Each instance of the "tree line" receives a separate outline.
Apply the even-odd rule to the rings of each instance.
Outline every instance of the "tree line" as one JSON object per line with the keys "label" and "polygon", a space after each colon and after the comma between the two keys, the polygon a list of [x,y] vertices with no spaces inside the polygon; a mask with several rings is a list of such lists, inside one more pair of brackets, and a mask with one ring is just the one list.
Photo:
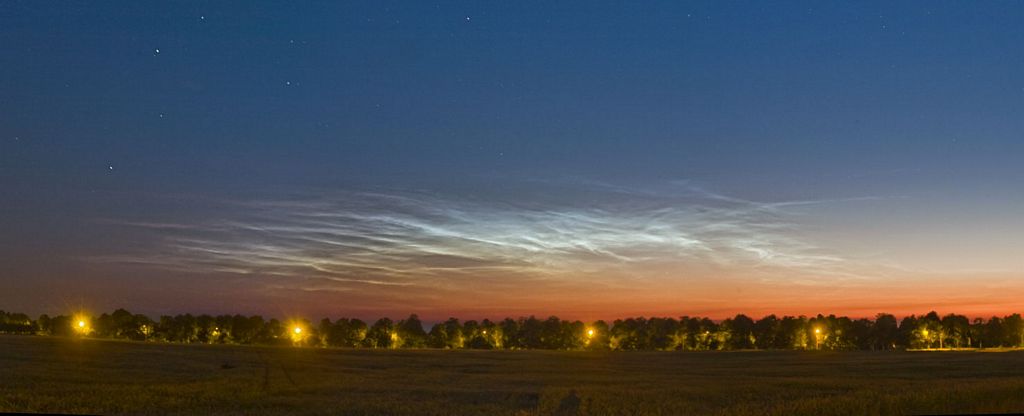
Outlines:
{"label": "tree line", "polygon": [[898,319],[890,314],[879,314],[873,319],[854,319],[832,315],[810,317],[769,315],[757,320],[742,314],[720,321],[699,317],[662,318],[633,318],[587,323],[550,317],[543,320],[534,316],[492,321],[487,319],[462,321],[454,318],[433,325],[428,332],[416,314],[398,321],[382,318],[370,324],[358,319],[341,318],[333,321],[325,318],[315,324],[305,320],[282,321],[259,316],[227,315],[191,315],[161,316],[158,320],[120,309],[94,317],[80,315],[40,316],[34,320],[25,314],[0,311],[0,333],[75,336],[157,342],[225,344],[294,345],[313,347],[370,348],[502,349],[595,350],[741,350],[748,349],[781,350],[823,349],[832,350],[886,350],[932,348],[1024,347],[1024,321],[1020,314],[972,320],[963,315],[930,313]]}

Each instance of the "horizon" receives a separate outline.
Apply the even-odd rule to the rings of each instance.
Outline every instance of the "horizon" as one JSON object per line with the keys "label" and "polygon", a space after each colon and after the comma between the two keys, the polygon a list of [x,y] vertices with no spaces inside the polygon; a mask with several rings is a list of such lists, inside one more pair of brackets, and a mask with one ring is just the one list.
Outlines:
{"label": "horizon", "polygon": [[983,318],[1024,312],[1024,163],[1024,49],[1024,7],[959,3],[858,4],[664,3],[644,8],[629,5],[449,3],[323,4],[280,7],[215,4],[50,4],[11,2],[0,6],[0,91],[0,230],[0,308],[29,314],[122,308],[151,316],[196,313],[278,316],[420,316],[425,322],[457,317],[555,316],[588,321],[635,316],[814,316],[822,312],[855,318],[945,311]]}
{"label": "horizon", "polygon": [[[305,321],[314,325],[325,318],[333,322],[342,319],[356,319],[371,324],[382,319],[388,319],[397,322],[413,316],[420,320],[425,330],[451,319],[463,322],[473,321],[477,322],[488,321],[495,323],[508,319],[517,320],[534,318],[542,320],[554,318],[564,321],[577,321],[587,324],[602,322],[611,325],[617,321],[632,319],[707,319],[718,324],[741,315],[757,321],[773,316],[779,319],[787,318],[806,319],[829,318],[847,318],[851,320],[868,320],[873,322],[883,315],[891,316],[898,321],[908,318],[923,318],[933,314],[940,318],[952,315],[966,317],[971,324],[976,320],[988,321],[994,318],[1001,319],[1024,314],[1024,312],[1015,312],[987,315],[969,315],[956,312],[930,310],[922,313],[898,314],[880,312],[867,316],[838,314],[834,313],[792,314],[769,313],[761,315],[757,314],[741,313],[720,317],[691,314],[667,315],[630,315],[611,318],[583,319],[553,315],[529,314],[525,315],[494,317],[474,317],[448,316],[444,318],[427,318],[415,312],[391,316],[349,316],[345,315],[331,316],[277,315],[250,314],[229,312],[217,313],[194,313],[188,311],[158,315],[150,314],[125,308],[118,308],[101,311],[84,308],[55,313],[25,314],[34,321],[43,314],[51,319],[62,316],[77,319],[93,320],[104,315],[110,315],[119,310],[123,310],[134,315],[143,315],[150,319],[165,316],[171,317],[189,315],[196,317],[201,316],[220,317],[227,316],[260,317],[267,320],[277,320],[281,322]],[[25,312],[0,309],[0,313],[17,314]]]}

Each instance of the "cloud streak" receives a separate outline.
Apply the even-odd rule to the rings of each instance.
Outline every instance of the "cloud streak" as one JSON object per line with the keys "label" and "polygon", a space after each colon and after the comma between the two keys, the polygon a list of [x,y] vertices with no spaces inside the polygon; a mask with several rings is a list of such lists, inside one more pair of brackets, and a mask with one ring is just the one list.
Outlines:
{"label": "cloud streak", "polygon": [[496,199],[412,191],[335,191],[299,194],[288,198],[229,201],[202,221],[176,222],[161,218],[144,221],[106,221],[159,237],[156,246],[113,255],[91,257],[89,261],[165,269],[183,273],[214,273],[275,278],[273,285],[303,290],[356,292],[396,289],[422,291],[467,291],[474,287],[490,291],[517,291],[529,285],[531,290],[557,292],[561,288],[587,286],[624,289],[637,284],[637,278],[647,284],[684,284],[689,280],[716,275],[752,277],[761,281],[803,285],[831,285],[864,278],[856,264],[801,237],[795,213],[787,211],[790,207],[843,201],[802,201],[761,203],[715,194],[696,187],[677,184],[669,191],[635,190],[594,185],[588,187],[587,205],[532,199]]}

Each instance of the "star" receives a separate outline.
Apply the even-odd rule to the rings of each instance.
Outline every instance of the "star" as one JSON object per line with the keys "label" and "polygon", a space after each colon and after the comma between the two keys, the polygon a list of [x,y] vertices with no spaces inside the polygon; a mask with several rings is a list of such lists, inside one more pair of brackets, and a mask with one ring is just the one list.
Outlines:
{"label": "star", "polygon": [[465,19],[467,22],[471,21],[471,18],[468,16],[466,16]]}
{"label": "star", "polygon": [[108,165],[108,170],[113,171],[114,169],[115,168],[111,165]]}
{"label": "star", "polygon": [[159,55],[161,53],[159,48],[155,48],[157,49],[154,49],[154,55]]}
{"label": "star", "polygon": [[286,81],[286,85],[289,86],[292,84],[291,81]]}
{"label": "star", "polygon": [[205,16],[201,16],[198,18],[202,21],[205,21]]}

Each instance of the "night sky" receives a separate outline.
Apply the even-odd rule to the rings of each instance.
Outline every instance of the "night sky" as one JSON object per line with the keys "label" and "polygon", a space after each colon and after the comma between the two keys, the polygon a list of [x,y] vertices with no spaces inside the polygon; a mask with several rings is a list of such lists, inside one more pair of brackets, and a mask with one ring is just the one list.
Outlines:
{"label": "night sky", "polygon": [[139,313],[259,313],[272,316],[401,317],[414,311],[427,320],[553,314],[572,319],[611,319],[632,315],[849,314],[948,312],[983,315],[1024,311],[1024,7],[1014,2],[801,3],[731,2],[328,2],[294,5],[271,2],[69,2],[3,1],[0,9],[0,309],[55,314],[82,307],[101,312],[123,307]]}

